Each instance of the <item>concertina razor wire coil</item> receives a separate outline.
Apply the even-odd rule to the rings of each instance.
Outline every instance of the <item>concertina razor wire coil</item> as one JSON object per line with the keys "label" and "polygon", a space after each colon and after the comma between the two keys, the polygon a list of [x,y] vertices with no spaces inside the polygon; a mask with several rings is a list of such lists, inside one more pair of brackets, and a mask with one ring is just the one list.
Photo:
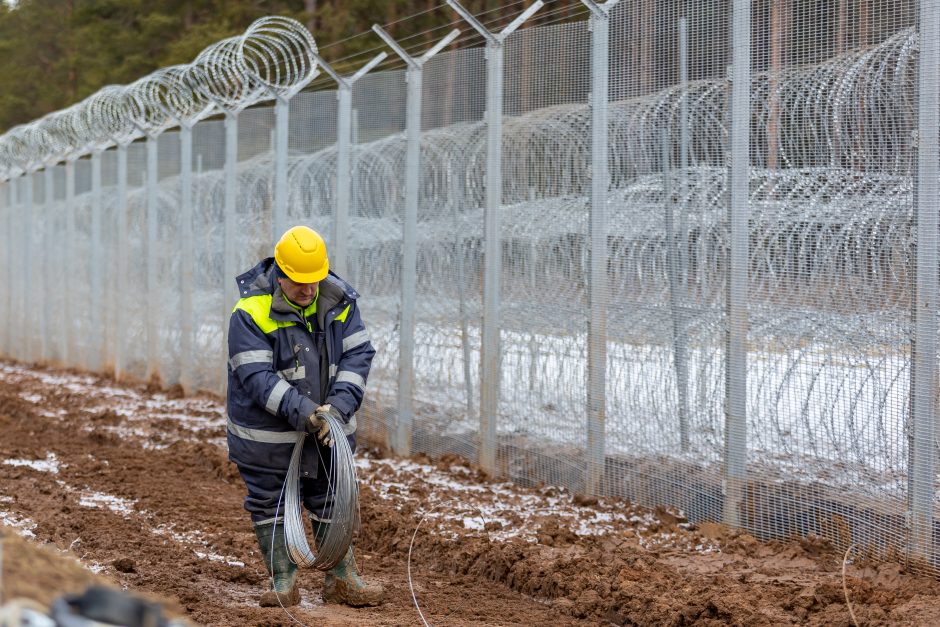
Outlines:
{"label": "concertina razor wire coil", "polygon": [[188,73],[189,65],[175,65],[158,70],[153,73],[157,78],[152,84],[149,96],[154,105],[163,108],[167,115],[182,124],[193,123],[208,114],[213,109],[214,104],[206,98],[203,92],[195,88]]}
{"label": "concertina razor wire coil", "polygon": [[264,87],[255,76],[245,70],[239,63],[238,49],[241,37],[231,37],[212,44],[201,52],[190,66],[188,76],[195,88],[220,109],[227,112],[238,111],[260,100],[264,92]]}
{"label": "concertina razor wire coil", "polygon": [[289,97],[317,76],[317,46],[308,29],[296,20],[278,16],[257,19],[247,30],[240,40],[237,51],[239,64],[274,96]]}
{"label": "concertina razor wire coil", "polygon": [[[178,122],[196,119],[213,103],[223,110],[236,111],[270,97],[284,96],[308,83],[317,75],[316,44],[303,26],[288,17],[260,18],[241,35],[210,45],[190,64],[161,69],[131,85],[156,84],[159,95],[121,97],[120,92],[132,86],[110,85],[60,113],[74,110],[77,122],[61,122],[54,113],[55,125],[66,123],[75,137],[63,143],[62,158],[101,149],[116,141],[132,141],[140,133],[133,122],[152,121],[155,98]],[[804,132],[784,134],[779,148],[780,166],[793,168],[815,160],[821,146],[837,146],[834,166],[872,168],[872,164],[910,170],[910,162],[882,164],[881,139],[897,144],[909,142],[909,138],[873,138],[858,131],[862,120],[886,118],[884,128],[898,128],[898,121],[914,112],[904,87],[914,69],[918,47],[916,32],[909,28],[894,35],[879,46],[845,54],[817,66],[780,71],[771,82],[767,73],[756,74],[752,82],[754,117],[764,122],[772,107],[791,112],[789,124],[805,126]],[[623,148],[612,153],[612,184],[621,186],[630,178],[658,170],[661,151],[660,128],[669,128],[672,141],[678,142],[681,104],[688,106],[689,165],[722,165],[725,152],[724,131],[728,82],[709,78],[676,85],[657,93],[611,104],[611,141]],[[0,137],[0,173],[9,178],[57,157],[44,133],[33,128],[50,122],[45,118],[15,127]],[[533,136],[539,129],[557,138],[577,137],[586,122],[585,112],[560,109],[544,112],[541,123],[529,118]],[[566,148],[578,162],[586,163],[587,147],[577,140]],[[878,106],[887,96],[897,96],[902,106],[889,110]],[[588,169],[579,167],[571,175],[583,179]],[[756,166],[764,159],[755,153]]]}
{"label": "concertina razor wire coil", "polygon": [[191,123],[206,116],[214,106],[223,111],[237,111],[271,97],[288,97],[310,82],[317,74],[316,43],[309,31],[297,21],[286,17],[275,16],[258,19],[241,35],[224,39],[208,46],[191,63],[162,68],[128,85],[107,85],[79,103],[34,121],[12,128],[0,137],[0,179],[6,180],[62,159],[75,157],[116,144],[127,144],[144,135],[156,135],[181,123]]}

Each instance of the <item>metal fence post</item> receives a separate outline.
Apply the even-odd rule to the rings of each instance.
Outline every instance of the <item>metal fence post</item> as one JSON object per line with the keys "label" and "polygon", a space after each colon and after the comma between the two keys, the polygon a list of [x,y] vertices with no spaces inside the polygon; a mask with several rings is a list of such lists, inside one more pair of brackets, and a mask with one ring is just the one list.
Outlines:
{"label": "metal fence post", "polygon": [[337,153],[336,190],[336,207],[334,216],[331,258],[336,272],[345,276],[347,272],[347,260],[349,212],[351,197],[351,159],[350,155],[352,106],[351,86],[344,82],[338,84]]}
{"label": "metal fence post", "polygon": [[193,354],[193,259],[194,255],[193,216],[192,135],[192,125],[188,123],[180,123],[180,153],[181,157],[180,182],[180,293],[180,329],[181,335],[180,358],[180,384],[186,393],[193,389],[193,370],[192,366]]}
{"label": "metal fence post", "polygon": [[485,187],[483,321],[481,341],[480,438],[479,464],[486,472],[496,473],[496,441],[500,391],[500,323],[501,249],[500,216],[502,197],[502,128],[504,45],[505,39],[542,7],[543,2],[538,0],[534,3],[497,34],[491,32],[455,0],[446,1],[471,27],[486,39],[486,112],[487,142]]}
{"label": "metal fence post", "polygon": [[[36,208],[34,200],[35,184],[34,177],[35,171],[28,171],[24,177],[25,188],[24,199],[24,238],[26,246],[24,260],[29,260],[35,257],[33,249],[36,243],[34,239],[36,218]],[[42,262],[33,264],[27,263],[24,274],[29,280],[24,286],[24,290],[21,294],[21,321],[25,324],[29,318],[29,312],[25,298],[26,290],[30,290],[41,284],[37,281],[37,272],[41,277]],[[35,361],[42,355],[40,350],[37,355],[36,345],[38,341],[41,345],[41,338],[36,338],[36,329],[42,330],[41,323],[29,327],[21,326],[21,328],[32,328],[28,335],[30,336],[26,345],[27,351],[23,358],[30,361]]]}
{"label": "metal fence post", "polygon": [[[16,276],[14,283],[15,289],[11,297],[13,301],[13,329],[25,329],[25,300],[24,296],[29,284],[28,275],[28,268],[23,261],[29,258],[30,251],[29,238],[30,231],[28,223],[27,200],[26,190],[30,179],[28,173],[23,171],[13,180],[16,187],[15,222],[16,246],[17,254],[15,266]],[[27,359],[31,338],[28,332],[20,335],[19,341],[15,342],[12,354],[15,358],[22,360]]]}
{"label": "metal fence post", "polygon": [[221,327],[223,332],[222,353],[219,391],[224,391],[227,384],[228,344],[228,321],[234,304],[232,296],[236,294],[234,286],[234,279],[237,272],[236,263],[236,235],[236,207],[238,154],[238,112],[226,111],[224,120],[225,138],[224,192],[223,271],[221,290],[222,298]]}
{"label": "metal fence post", "polygon": [[[74,243],[76,239],[75,216],[75,157],[68,157],[65,162],[65,212],[66,216],[65,231],[65,240],[62,244],[65,260],[69,267],[75,263],[75,253],[76,247]],[[62,360],[64,364],[71,366],[76,353],[74,347],[77,321],[76,316],[72,314],[72,309],[76,303],[75,295],[76,289],[73,281],[67,281],[63,287],[65,300],[64,307],[66,318],[62,326],[63,337],[62,348]]]}
{"label": "metal fence post", "polygon": [[[3,279],[9,290],[13,289],[12,281],[14,274],[12,266],[14,257],[13,248],[14,241],[13,220],[13,198],[12,175],[3,182],[2,191],[3,203],[4,247],[5,252],[3,261],[4,267]],[[12,308],[11,298],[8,293],[8,297],[3,299],[3,308],[2,329],[3,335],[2,354],[5,358],[10,356],[12,332],[13,327],[10,320]]]}
{"label": "metal fence post", "polygon": [[662,129],[662,152],[661,156],[663,171],[663,204],[666,232],[665,236],[667,273],[670,297],[670,313],[672,321],[673,341],[673,354],[676,377],[679,418],[680,448],[685,452],[688,448],[688,373],[683,311],[684,299],[681,283],[682,279],[678,248],[680,241],[676,226],[675,213],[676,207],[671,169],[671,137],[668,129]]}
{"label": "metal fence post", "polygon": [[288,198],[289,196],[288,177],[289,133],[289,99],[279,95],[275,100],[275,127],[273,147],[274,151],[274,177],[272,231],[272,241],[276,242],[287,229]]}
{"label": "metal fence post", "polygon": [[158,135],[147,134],[145,145],[147,162],[146,169],[146,259],[147,311],[146,315],[147,359],[146,376],[148,380],[158,371],[159,349],[157,327],[158,289],[157,285],[158,241],[158,201],[157,197],[158,175]]}
{"label": "metal fence post", "polygon": [[[690,446],[690,420],[688,366],[688,350],[686,309],[689,305],[688,296],[688,212],[685,203],[676,205],[674,202],[671,206],[678,210],[678,217],[676,221],[676,237],[670,246],[675,252],[677,282],[676,286],[678,303],[674,310],[675,362],[677,378],[680,437],[680,447],[683,452],[688,451]],[[686,199],[689,188],[688,178],[690,137],[689,118],[688,69],[688,46],[687,19],[684,15],[679,21],[678,29],[679,43],[679,81],[683,89],[679,112],[679,160],[681,197]]]}
{"label": "metal fence post", "polygon": [[[14,262],[17,258],[14,252],[16,241],[15,221],[16,189],[15,184],[16,178],[11,175],[5,182],[6,201],[5,205],[6,215],[5,223],[6,227],[6,244],[5,248],[6,252],[5,266],[6,272],[6,284],[11,291],[16,288]],[[3,348],[3,354],[8,357],[13,355],[13,343],[15,325],[13,321],[14,311],[12,292],[4,300],[4,330],[5,334]]]}
{"label": "metal fence post", "polygon": [[337,84],[337,96],[338,100],[337,123],[336,202],[330,248],[330,265],[338,275],[345,276],[348,272],[348,244],[349,214],[352,191],[351,171],[352,167],[351,152],[353,118],[352,97],[352,87],[357,81],[387,57],[387,53],[380,52],[352,75],[344,77],[340,75],[325,61],[316,55],[317,62]]}
{"label": "metal fence post", "polygon": [[605,450],[607,355],[607,324],[609,291],[607,270],[608,252],[608,236],[607,209],[610,180],[608,156],[609,48],[609,12],[619,0],[610,0],[602,5],[590,0],[581,0],[591,12],[589,27],[591,31],[591,188],[590,211],[590,265],[588,281],[589,317],[588,321],[587,370],[587,469],[584,488],[586,493],[597,493],[601,490],[606,456]]}
{"label": "metal fence post", "polygon": [[415,307],[417,276],[417,237],[420,184],[420,142],[421,138],[423,65],[460,33],[456,28],[419,58],[412,57],[402,48],[379,25],[373,25],[373,29],[385,42],[408,65],[406,74],[407,86],[406,150],[405,175],[405,201],[403,221],[402,282],[400,308],[397,422],[392,440],[392,448],[398,455],[407,456],[411,454],[411,445],[413,417],[414,358]]}
{"label": "metal fence post", "polygon": [[[117,257],[113,265],[116,271],[117,299],[123,298],[127,293],[128,285],[129,249],[127,233],[127,182],[128,172],[127,151],[128,143],[120,142],[117,146],[117,164],[116,217]],[[119,380],[124,374],[127,367],[127,357],[125,353],[127,326],[126,307],[115,307],[116,324],[113,331],[115,344],[114,365],[114,377]]]}
{"label": "metal fence post", "polygon": [[937,85],[940,62],[940,3],[936,0],[922,0],[919,4],[918,131],[917,165],[915,187],[915,208],[917,217],[916,254],[916,277],[914,315],[914,336],[912,363],[911,442],[909,492],[908,496],[911,522],[910,552],[917,558],[929,560],[933,557],[933,512],[935,501],[935,485],[938,382],[937,353],[938,296],[938,212],[940,208],[938,177],[940,162],[938,135],[940,128],[940,90]]}
{"label": "metal fence post", "polygon": [[34,224],[41,229],[42,254],[32,258],[37,263],[40,282],[33,285],[36,296],[36,314],[40,331],[40,359],[45,362],[50,361],[52,356],[50,336],[49,312],[57,306],[51,296],[52,275],[57,261],[61,258],[61,250],[55,241],[57,217],[54,212],[54,180],[53,165],[46,163],[43,169],[43,199],[42,218]]}
{"label": "metal fence post", "polygon": [[22,197],[22,191],[21,186],[22,172],[12,176],[9,182],[10,186],[10,236],[11,240],[10,253],[11,258],[10,271],[10,283],[12,290],[9,300],[8,336],[9,340],[9,357],[18,358],[22,345],[23,338],[19,337],[14,341],[16,330],[22,328],[19,324],[19,298],[22,276],[22,261],[25,257],[22,250],[23,240],[21,229],[22,211],[20,205]]}
{"label": "metal fence post", "polygon": [[730,231],[730,252],[728,260],[726,387],[725,457],[724,462],[725,501],[722,520],[731,527],[743,524],[742,509],[746,479],[747,446],[746,385],[747,380],[746,343],[748,328],[747,308],[749,225],[749,165],[750,87],[750,0],[734,0],[733,7],[731,104],[729,184],[728,220]]}
{"label": "metal fence post", "polygon": [[480,431],[481,439],[480,464],[487,472],[496,473],[497,430],[501,379],[500,307],[502,263],[500,211],[502,199],[502,122],[504,53],[502,42],[489,41],[486,48],[487,68],[486,118],[487,140],[485,187],[484,231],[483,324],[481,334],[481,350]]}
{"label": "metal fence post", "polygon": [[[102,150],[94,150],[91,154],[91,213],[90,254],[88,260],[88,268],[90,279],[90,293],[95,297],[102,297],[103,281],[102,274],[105,270],[105,264],[104,253],[101,241],[102,225],[102,173],[101,166]],[[105,337],[100,326],[90,320],[89,327],[86,331],[90,334],[92,349],[88,351],[89,357],[87,364],[90,369],[97,371],[101,369],[105,363],[107,352]]]}

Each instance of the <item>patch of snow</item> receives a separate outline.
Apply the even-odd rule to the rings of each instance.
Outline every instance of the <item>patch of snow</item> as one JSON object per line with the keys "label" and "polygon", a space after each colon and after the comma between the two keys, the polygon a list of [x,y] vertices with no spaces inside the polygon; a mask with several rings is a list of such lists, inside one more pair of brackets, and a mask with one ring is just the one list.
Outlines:
{"label": "patch of snow", "polygon": [[246,565],[241,561],[233,557],[228,557],[213,553],[205,553],[194,550],[194,554],[201,559],[208,559],[209,561],[222,562],[230,566],[243,567]]}
{"label": "patch of snow", "polygon": [[[535,541],[541,520],[552,519],[570,528],[578,535],[602,535],[614,532],[625,523],[641,532],[660,522],[653,513],[638,514],[634,512],[604,511],[578,506],[562,491],[560,496],[557,488],[534,493],[521,491],[511,483],[479,484],[470,470],[458,477],[434,467],[405,460],[360,458],[356,460],[358,471],[368,475],[369,484],[384,500],[416,502],[420,504],[425,519],[437,525],[437,534],[454,535],[454,525],[465,530],[485,531],[487,523],[498,523],[498,528],[486,532],[493,541],[517,538]],[[430,489],[421,491],[421,482]],[[450,497],[456,492],[459,501]]]}
{"label": "patch of snow", "polygon": [[12,512],[6,511],[0,511],[0,522],[15,529],[20,536],[34,538],[35,536],[33,531],[37,526],[35,522],[28,518]]}
{"label": "patch of snow", "polygon": [[10,459],[3,460],[3,464],[13,466],[25,466],[37,471],[44,472],[49,472],[56,475],[59,471],[60,464],[54,453],[49,452],[44,460]]}
{"label": "patch of snow", "polygon": [[477,530],[484,531],[484,520],[478,517],[476,518],[464,517],[462,521],[464,529]]}
{"label": "patch of snow", "polygon": [[151,530],[154,535],[167,536],[178,542],[186,544],[193,543],[205,546],[208,544],[203,537],[204,535],[202,531],[198,530],[181,533],[174,530],[175,524],[167,525],[161,524]]}
{"label": "patch of snow", "polygon": [[134,506],[137,501],[125,499],[113,495],[92,491],[82,491],[79,501],[79,506],[90,508],[106,508],[115,513],[120,514],[126,518],[134,512]]}
{"label": "patch of snow", "polygon": [[[154,535],[167,536],[180,544],[189,545],[194,544],[205,548],[209,548],[209,543],[204,537],[204,532],[200,530],[189,531],[185,532],[178,532],[173,529],[175,524],[169,525],[159,525],[150,530]],[[194,554],[203,559],[207,559],[210,561],[223,562],[230,566],[241,567],[245,566],[244,562],[230,556],[224,556],[211,551],[205,552],[197,550],[193,550]]]}

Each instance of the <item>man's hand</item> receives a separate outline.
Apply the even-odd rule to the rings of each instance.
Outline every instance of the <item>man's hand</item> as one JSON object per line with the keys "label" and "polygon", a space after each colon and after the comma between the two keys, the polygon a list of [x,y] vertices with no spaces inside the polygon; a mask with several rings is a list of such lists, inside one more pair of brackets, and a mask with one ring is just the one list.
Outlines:
{"label": "man's hand", "polygon": [[330,416],[342,422],[342,416],[340,412],[329,404],[318,406],[313,415],[308,418],[309,426],[308,431],[316,434],[317,439],[326,446],[331,447],[334,441],[330,431],[330,425],[326,418]]}

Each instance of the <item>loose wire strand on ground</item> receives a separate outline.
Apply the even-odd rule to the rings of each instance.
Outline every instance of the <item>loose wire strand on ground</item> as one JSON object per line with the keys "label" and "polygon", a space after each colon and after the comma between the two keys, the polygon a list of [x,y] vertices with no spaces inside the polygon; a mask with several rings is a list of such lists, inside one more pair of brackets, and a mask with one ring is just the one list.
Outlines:
{"label": "loose wire strand on ground", "polygon": [[[433,513],[445,505],[450,505],[456,501],[449,500],[440,502],[423,514],[415,528],[409,546],[407,560],[407,571],[408,583],[414,605],[424,626],[432,627],[425,617],[418,602],[414,587],[412,573],[411,562],[414,545],[417,534],[424,521]],[[479,514],[480,518],[483,522],[483,528],[486,532],[486,520],[481,511],[477,508],[469,508],[464,506],[454,511],[458,512],[462,510],[473,509]]]}
{"label": "loose wire strand on ground", "polygon": [[855,627],[859,627],[859,625],[850,600],[846,580],[846,570],[849,554],[855,548],[855,544],[851,544],[846,551],[842,563],[842,583],[846,604],[853,623]]}

